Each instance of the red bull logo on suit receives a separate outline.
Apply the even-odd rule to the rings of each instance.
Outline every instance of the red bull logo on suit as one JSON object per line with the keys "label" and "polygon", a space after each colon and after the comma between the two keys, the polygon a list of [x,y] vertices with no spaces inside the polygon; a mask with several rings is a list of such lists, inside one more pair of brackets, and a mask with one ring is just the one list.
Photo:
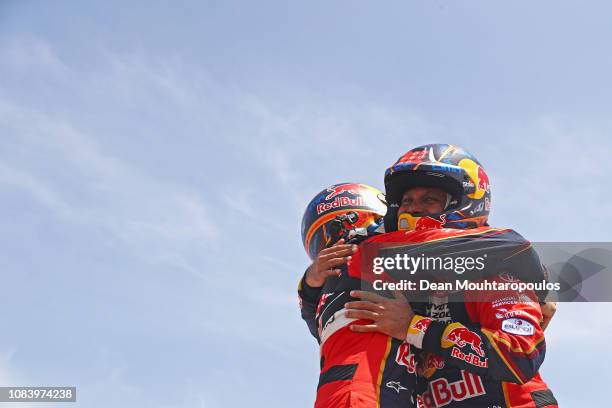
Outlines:
{"label": "red bull logo on suit", "polygon": [[462,325],[457,323],[455,323],[448,326],[446,330],[446,334],[443,338],[442,343],[443,347],[447,348],[453,345],[455,345],[462,348],[469,344],[471,349],[481,357],[485,356],[484,350],[482,346],[482,340],[479,336]]}

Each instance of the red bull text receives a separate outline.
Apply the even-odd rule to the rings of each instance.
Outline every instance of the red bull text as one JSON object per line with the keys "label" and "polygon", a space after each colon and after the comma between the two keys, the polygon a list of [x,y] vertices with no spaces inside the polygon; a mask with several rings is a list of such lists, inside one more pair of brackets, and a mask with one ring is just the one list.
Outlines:
{"label": "red bull text", "polygon": [[327,211],[338,208],[350,206],[367,206],[366,200],[362,197],[351,198],[347,197],[336,197],[333,202],[329,203],[325,202],[326,203],[321,203],[317,205],[317,215]]}

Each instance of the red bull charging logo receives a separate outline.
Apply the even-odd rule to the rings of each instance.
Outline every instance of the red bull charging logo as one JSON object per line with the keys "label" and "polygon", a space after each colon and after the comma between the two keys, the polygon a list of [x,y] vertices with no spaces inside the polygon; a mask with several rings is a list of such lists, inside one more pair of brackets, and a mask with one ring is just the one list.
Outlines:
{"label": "red bull charging logo", "polygon": [[422,318],[413,324],[411,327],[414,331],[425,333],[432,321],[432,319],[428,318]]}
{"label": "red bull charging logo", "polygon": [[445,222],[446,214],[442,214],[439,219],[427,216],[428,217],[418,217],[415,224],[415,230],[434,229],[441,229]]}
{"label": "red bull charging logo", "polygon": [[481,357],[484,357],[485,354],[482,345],[482,341],[480,337],[475,333],[462,326],[454,328],[448,332],[445,339],[449,342],[456,345],[461,348],[465,347],[468,343],[470,345],[471,349]]}
{"label": "red bull charging logo", "polygon": [[406,230],[410,231],[415,230],[441,229],[446,222],[446,214],[442,214],[439,219],[434,217],[426,216],[414,216],[408,213],[403,213],[398,215],[398,230]]}
{"label": "red bull charging logo", "polygon": [[482,167],[472,160],[467,158],[461,160],[458,164],[458,166],[464,169],[469,176],[475,187],[473,192],[467,195],[471,198],[479,200],[483,198],[485,194],[490,192],[490,183],[488,175]]}
{"label": "red bull charging logo", "polygon": [[483,190],[489,192],[490,190],[490,185],[488,176],[484,170],[481,166],[478,166],[478,172],[477,170],[478,180],[478,188],[479,190]]}
{"label": "red bull charging logo", "polygon": [[354,195],[352,196],[356,196],[359,194],[359,190],[355,184],[342,184],[338,185],[332,186],[326,189],[329,194],[325,197],[325,200],[329,200],[344,193],[348,193]]}

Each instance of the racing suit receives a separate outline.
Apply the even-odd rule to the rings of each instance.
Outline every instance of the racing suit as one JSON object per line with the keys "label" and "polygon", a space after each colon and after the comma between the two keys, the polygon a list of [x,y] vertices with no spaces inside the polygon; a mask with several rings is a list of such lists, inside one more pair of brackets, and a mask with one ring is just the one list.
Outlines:
{"label": "racing suit", "polygon": [[302,316],[314,337],[319,341],[321,356],[320,365],[321,371],[317,388],[316,408],[329,408],[333,407],[350,408],[367,408],[371,407],[390,408],[400,407],[405,408],[414,407],[414,393],[416,389],[416,372],[414,355],[409,344],[380,333],[356,333],[349,330],[349,323],[364,324],[365,320],[350,319],[344,316],[346,302],[356,299],[349,296],[350,288],[360,288],[360,282],[346,276],[340,279],[327,279],[331,284],[327,284],[322,288],[313,288],[307,285],[305,277],[299,282],[298,291]]}
{"label": "racing suit", "polygon": [[[304,318],[313,334],[321,343],[321,371],[315,407],[355,407],[399,406],[406,407],[556,407],[556,401],[537,372],[545,353],[545,344],[540,324],[541,314],[535,292],[465,290],[446,293],[424,293],[425,298],[411,304],[416,314],[410,324],[406,340],[402,343],[379,333],[355,333],[348,330],[349,323],[362,323],[344,317],[344,304],[351,299],[347,292],[351,289],[366,289],[377,278],[368,267],[366,252],[379,254],[412,246],[413,251],[431,254],[434,248],[436,254],[452,252],[464,254],[492,253],[496,260],[490,268],[477,274],[464,273],[463,279],[477,282],[488,276],[490,282],[537,281],[545,278],[544,271],[528,242],[514,231],[483,227],[469,230],[433,229],[424,231],[398,232],[375,236],[366,241],[370,248],[360,245],[361,257],[357,252],[340,279],[330,279],[322,289],[309,288],[303,279],[298,289]],[[444,278],[443,272],[437,271],[432,278]],[[401,276],[388,273],[390,281]],[[401,402],[396,396],[405,396]]]}

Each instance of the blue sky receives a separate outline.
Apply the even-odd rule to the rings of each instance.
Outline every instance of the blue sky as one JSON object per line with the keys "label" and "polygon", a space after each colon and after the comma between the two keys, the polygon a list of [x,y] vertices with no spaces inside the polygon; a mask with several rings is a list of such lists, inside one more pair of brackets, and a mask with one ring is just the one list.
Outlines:
{"label": "blue sky", "polygon": [[[411,147],[430,142],[453,142],[473,152],[487,168],[493,187],[492,224],[513,227],[529,239],[544,241],[610,241],[604,220],[612,195],[605,187],[612,169],[611,100],[610,5],[602,1],[487,2],[469,1],[309,2],[254,1],[148,2],[5,1],[0,4],[0,198],[2,202],[0,267],[4,285],[0,313],[5,329],[0,337],[0,385],[77,385],[80,401],[71,407],[309,407],[313,402],[318,372],[318,350],[299,317],[294,287],[307,262],[298,229],[304,207],[316,192],[337,181],[359,181],[382,187],[383,170]],[[605,337],[612,335],[612,306],[605,304],[563,304],[547,333],[549,349],[542,373],[563,406],[604,406],[611,377],[604,367],[612,362]]]}

